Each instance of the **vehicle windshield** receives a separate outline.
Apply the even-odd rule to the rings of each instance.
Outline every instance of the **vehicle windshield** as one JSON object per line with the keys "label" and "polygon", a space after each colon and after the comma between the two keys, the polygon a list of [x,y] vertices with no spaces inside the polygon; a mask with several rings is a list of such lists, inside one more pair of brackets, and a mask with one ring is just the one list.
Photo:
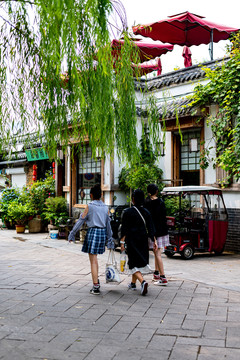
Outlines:
{"label": "vehicle windshield", "polygon": [[209,219],[218,220],[226,220],[227,218],[227,214],[226,209],[223,202],[222,196],[218,194],[218,195],[209,194],[205,196],[206,202],[206,204],[208,208],[209,215]]}

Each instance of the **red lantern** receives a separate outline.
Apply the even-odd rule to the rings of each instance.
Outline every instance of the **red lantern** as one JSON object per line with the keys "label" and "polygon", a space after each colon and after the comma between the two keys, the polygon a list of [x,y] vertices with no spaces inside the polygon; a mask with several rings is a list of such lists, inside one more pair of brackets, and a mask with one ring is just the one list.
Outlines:
{"label": "red lantern", "polygon": [[55,179],[55,174],[53,174],[53,179]]}
{"label": "red lantern", "polygon": [[53,174],[55,174],[55,168],[53,168]]}
{"label": "red lantern", "polygon": [[52,162],[52,167],[55,168],[55,162]]}
{"label": "red lantern", "polygon": [[37,175],[37,171],[35,170],[33,170],[33,175]]}
{"label": "red lantern", "polygon": [[37,178],[36,175],[33,175],[32,178],[33,181],[36,181]]}
{"label": "red lantern", "polygon": [[33,170],[37,170],[37,165],[33,165]]}

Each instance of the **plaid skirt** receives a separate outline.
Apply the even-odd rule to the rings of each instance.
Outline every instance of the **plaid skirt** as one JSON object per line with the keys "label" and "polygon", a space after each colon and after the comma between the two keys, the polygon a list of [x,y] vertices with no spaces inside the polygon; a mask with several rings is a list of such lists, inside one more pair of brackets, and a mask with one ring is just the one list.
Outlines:
{"label": "plaid skirt", "polygon": [[102,254],[105,252],[106,238],[106,228],[96,228],[92,227],[87,230],[87,232],[82,249],[83,253],[98,254]]}
{"label": "plaid skirt", "polygon": [[[164,252],[165,248],[165,246],[168,246],[170,244],[169,239],[169,235],[164,235],[166,236],[157,237],[157,242],[158,248],[162,249],[162,252]],[[153,249],[153,244],[154,244],[150,238],[148,240],[149,245],[149,249]]]}

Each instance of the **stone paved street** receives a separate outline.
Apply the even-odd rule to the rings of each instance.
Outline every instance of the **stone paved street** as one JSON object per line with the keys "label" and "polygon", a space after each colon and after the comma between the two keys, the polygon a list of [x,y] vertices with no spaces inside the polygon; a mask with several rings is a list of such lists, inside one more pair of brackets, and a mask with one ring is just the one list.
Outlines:
{"label": "stone paved street", "polygon": [[[0,230],[0,359],[9,360],[34,360],[38,359],[57,360],[73,359],[126,360],[154,359],[167,360],[198,360],[221,359],[240,360],[240,255],[226,254],[216,257],[207,254],[196,256],[193,260],[185,261],[178,257],[171,259],[164,258],[164,263],[169,282],[167,287],[152,286],[150,274],[146,278],[150,284],[147,297],[140,296],[139,286],[136,292],[127,290],[128,276],[122,274],[122,282],[118,285],[105,284],[104,273],[107,253],[99,257],[101,290],[101,296],[96,296],[89,294],[91,283],[88,258],[86,254],[81,253],[81,244],[69,244],[64,240],[50,240],[46,234],[16,234],[15,230]],[[153,265],[153,255],[149,264]]]}

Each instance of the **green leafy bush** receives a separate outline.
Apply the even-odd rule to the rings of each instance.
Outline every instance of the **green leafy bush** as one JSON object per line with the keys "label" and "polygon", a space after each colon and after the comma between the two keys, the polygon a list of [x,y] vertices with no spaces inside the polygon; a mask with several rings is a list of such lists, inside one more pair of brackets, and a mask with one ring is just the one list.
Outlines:
{"label": "green leafy bush", "polygon": [[[164,199],[166,210],[167,217],[168,216],[173,216],[178,217],[179,215],[179,197],[177,196],[168,196],[170,197],[165,197]],[[186,199],[181,199],[181,211],[184,212],[189,210],[190,206],[190,202]]]}
{"label": "green leafy bush", "polygon": [[14,221],[8,213],[8,209],[10,204],[14,201],[18,200],[20,196],[20,190],[16,188],[7,188],[2,191],[2,194],[0,202],[0,208],[2,221],[6,224],[9,228],[14,226]]}
{"label": "green leafy bush", "polygon": [[55,195],[55,181],[50,174],[47,174],[46,178],[42,180],[39,180],[33,183],[30,187],[26,187],[24,190],[25,194],[21,196],[26,197],[30,203],[33,208],[35,209],[35,213],[41,216],[42,220],[44,219],[43,213],[45,206],[46,199]]}
{"label": "green leafy bush", "polygon": [[57,226],[60,224],[64,224],[68,219],[69,215],[68,214],[67,206],[67,202],[65,198],[61,197],[51,197],[46,200],[45,205],[45,209],[43,213],[44,218],[54,225]]}
{"label": "green leafy bush", "polygon": [[20,200],[14,200],[9,204],[8,211],[8,216],[18,225],[26,225],[29,219],[29,217],[34,215],[34,210],[30,205],[29,203],[23,204],[18,201]]}
{"label": "green leafy bush", "polygon": [[159,192],[164,188],[162,181],[161,182],[163,172],[155,163],[157,157],[155,152],[153,151],[151,143],[149,139],[149,131],[146,125],[143,129],[143,133],[140,142],[140,161],[122,169],[119,176],[119,185],[120,189],[126,192],[131,189],[135,189],[139,188],[143,190],[147,197],[147,186],[151,183],[155,183],[159,188]]}
{"label": "green leafy bush", "polygon": [[131,189],[135,189],[139,188],[144,191],[145,195],[147,195],[147,186],[151,183],[155,183],[159,188],[160,192],[164,186],[161,181],[162,177],[162,170],[156,166],[152,165],[145,164],[140,166],[131,168],[123,168],[119,176],[119,186],[121,190],[128,191],[131,187]]}

